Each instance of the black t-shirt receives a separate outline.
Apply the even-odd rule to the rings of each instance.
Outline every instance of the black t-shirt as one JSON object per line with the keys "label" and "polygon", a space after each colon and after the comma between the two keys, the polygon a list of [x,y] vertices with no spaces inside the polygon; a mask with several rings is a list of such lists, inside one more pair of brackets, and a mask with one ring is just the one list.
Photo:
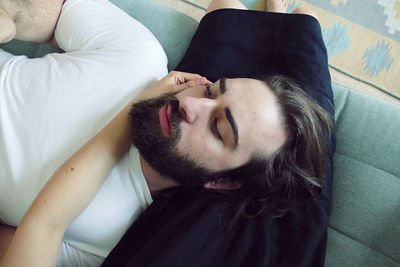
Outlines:
{"label": "black t-shirt", "polygon": [[[156,199],[131,227],[105,261],[102,266],[301,266],[324,266],[327,237],[327,226],[331,208],[332,172],[332,159],[334,151],[334,135],[329,141],[329,165],[326,170],[326,183],[322,194],[313,201],[290,211],[283,217],[275,219],[267,219],[260,217],[244,219],[231,231],[225,231],[230,219],[230,211],[221,211],[218,205],[211,205],[207,198],[202,196],[202,192],[188,192],[183,189],[172,190],[170,197]],[[198,73],[213,81],[221,77],[234,78],[242,77],[258,78],[274,74],[282,74],[296,79],[315,100],[333,116],[334,110],[330,76],[328,68],[326,48],[323,42],[319,22],[311,16],[225,9],[211,12],[202,19],[189,47],[177,70]]]}

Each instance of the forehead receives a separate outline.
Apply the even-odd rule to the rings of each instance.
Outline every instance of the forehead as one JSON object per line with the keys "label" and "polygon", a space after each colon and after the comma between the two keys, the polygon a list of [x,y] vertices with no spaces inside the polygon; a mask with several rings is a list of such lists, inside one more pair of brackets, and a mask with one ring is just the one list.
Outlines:
{"label": "forehead", "polygon": [[[238,153],[251,154],[258,152],[271,154],[283,144],[285,140],[285,135],[281,117],[280,110],[276,97],[271,90],[264,82],[253,79],[237,78],[239,79],[225,79],[225,93],[221,96],[226,105],[230,108],[233,117],[238,125],[239,140]],[[218,86],[222,85],[218,82]]]}

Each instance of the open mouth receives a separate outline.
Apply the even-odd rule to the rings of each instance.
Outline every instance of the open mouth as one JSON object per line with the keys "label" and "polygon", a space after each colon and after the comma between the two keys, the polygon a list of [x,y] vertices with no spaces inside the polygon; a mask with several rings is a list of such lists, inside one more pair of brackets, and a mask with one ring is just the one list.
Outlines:
{"label": "open mouth", "polygon": [[165,104],[160,110],[159,113],[159,117],[160,125],[162,130],[168,137],[171,136],[171,124],[170,119],[171,107],[169,104]]}

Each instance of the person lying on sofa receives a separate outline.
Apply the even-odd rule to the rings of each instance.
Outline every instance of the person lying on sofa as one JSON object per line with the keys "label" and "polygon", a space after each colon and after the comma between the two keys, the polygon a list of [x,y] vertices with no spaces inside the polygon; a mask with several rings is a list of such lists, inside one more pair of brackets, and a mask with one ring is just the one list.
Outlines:
{"label": "person lying on sofa", "polygon": [[[29,262],[33,259],[38,260],[36,253],[46,253],[39,258],[55,265],[59,246],[52,247],[62,240],[65,229],[94,195],[94,187],[90,182],[82,184],[73,182],[85,180],[88,172],[93,172],[90,179],[104,179],[111,172],[109,178],[86,210],[68,229],[61,247],[61,261],[65,264],[81,261],[86,265],[99,264],[119,239],[137,214],[151,202],[150,193],[154,196],[158,191],[181,184],[186,188],[201,187],[236,193],[240,196],[251,194],[249,201],[267,197],[275,197],[279,206],[262,207],[259,212],[267,211],[267,216],[279,216],[297,202],[314,197],[322,186],[324,146],[318,141],[324,139],[329,123],[329,117],[289,79],[277,76],[264,82],[252,79],[222,79],[210,86],[207,81],[198,76],[187,78],[180,73],[172,73],[154,89],[166,83],[175,88],[167,92],[179,92],[176,96],[170,96],[137,103],[132,110],[132,139],[140,154],[133,148],[123,156],[126,143],[116,141],[126,135],[126,125],[117,127],[114,121],[110,124],[59,169],[34,203],[24,219],[4,261],[20,260]],[[31,98],[24,103],[27,109],[30,100],[37,105],[39,99],[43,103],[42,117],[35,113],[31,125],[28,111],[22,116],[10,106],[8,114],[16,116],[9,127],[22,136],[11,138],[11,134],[2,136],[3,140],[15,142],[8,149],[17,149],[17,156],[23,156],[18,163],[27,163],[26,159],[40,151],[40,157],[28,167],[35,165],[49,159],[48,154],[54,154],[54,144],[67,143],[74,137],[83,143],[89,139],[76,135],[86,128],[91,130],[86,137],[98,131],[100,122],[89,124],[97,116],[104,120],[107,108],[103,107],[95,109],[92,102],[104,103],[121,95],[107,87],[121,88],[117,81],[110,85],[110,76],[118,74],[126,82],[134,72],[140,83],[148,83],[152,76],[140,73],[152,69],[161,72],[165,69],[165,59],[151,36],[136,22],[121,14],[107,2],[69,0],[64,7],[56,32],[56,39],[67,53],[46,56],[43,60],[30,60],[5,54],[2,72],[10,75],[7,80],[16,82],[16,89],[19,85],[12,75],[15,68],[41,70],[50,68],[56,71],[47,81],[47,90],[31,93]],[[1,220],[6,223],[17,225],[29,203],[29,198],[33,199],[50,176],[39,173],[27,179],[33,186],[21,197],[22,187],[7,186],[2,199]],[[311,165],[302,166],[303,177],[289,171],[289,176],[303,183],[299,188],[290,187],[285,181],[273,181],[277,177],[258,172],[273,161],[275,165],[286,164],[280,160],[280,152],[302,142],[304,148],[294,156],[303,162],[311,161]],[[305,132],[290,132],[300,127],[285,125],[285,115],[294,118],[295,114],[282,114],[275,94],[280,86],[287,90],[280,90],[282,102],[287,91],[298,101],[291,108],[301,106],[306,116],[298,114],[304,121]],[[137,69],[131,63],[139,48],[151,59]],[[136,194],[144,204],[125,214],[134,204],[123,205],[127,195]],[[30,130],[29,135],[35,137],[25,146],[20,145],[28,134],[14,130],[22,125],[20,117]],[[126,30],[138,37],[136,31],[142,31],[140,38],[149,38],[143,46],[126,37]],[[106,45],[97,39],[103,25],[107,25],[108,32],[113,38],[106,38]],[[56,207],[65,206],[64,189],[69,194],[71,202],[67,212],[58,213]],[[52,128],[52,123],[45,122],[47,133],[43,133],[43,125],[37,125],[46,113],[50,122],[62,119]],[[7,171],[22,172],[20,181],[24,180],[22,168],[5,164]],[[309,148],[316,149],[317,153],[308,158],[300,154]],[[110,130],[120,128],[125,129],[124,133],[109,138]],[[39,242],[41,238],[49,237],[43,231],[52,231],[51,242]],[[122,64],[130,71],[119,68],[109,75],[105,69],[109,70]],[[127,123],[125,107],[122,117],[116,117],[115,121]],[[26,258],[12,252],[20,249],[27,249]],[[40,248],[34,243],[49,244],[53,249]],[[64,161],[59,159],[48,164],[53,168]],[[133,179],[129,178],[132,168],[140,178]],[[2,93],[8,97],[14,97],[5,86]],[[302,196],[290,199],[292,192],[302,192]],[[101,76],[86,68],[89,62]],[[167,157],[154,157],[152,151],[157,151]],[[181,83],[192,88],[180,92]],[[32,223],[41,229],[36,232],[31,230]],[[104,151],[104,157],[94,160],[100,154],[95,151]],[[101,100],[97,91],[105,87]],[[317,140],[306,138],[311,131]],[[86,32],[99,26],[99,32]],[[116,17],[123,21],[111,23]],[[258,181],[242,178],[253,178],[258,176]],[[24,148],[24,153],[18,153],[20,147]],[[84,191],[90,187],[89,197]],[[257,127],[258,133],[249,132]],[[121,161],[112,169],[120,156]],[[53,103],[61,95],[61,101]],[[136,87],[125,85],[130,90]],[[110,144],[98,140],[109,140]],[[133,186],[140,189],[130,191]],[[7,185],[13,182],[1,181]],[[287,195],[281,196],[282,189]],[[42,99],[44,91],[47,99]],[[140,98],[149,96],[147,92]],[[119,109],[114,107],[114,114]],[[162,67],[156,67],[161,62]]]}

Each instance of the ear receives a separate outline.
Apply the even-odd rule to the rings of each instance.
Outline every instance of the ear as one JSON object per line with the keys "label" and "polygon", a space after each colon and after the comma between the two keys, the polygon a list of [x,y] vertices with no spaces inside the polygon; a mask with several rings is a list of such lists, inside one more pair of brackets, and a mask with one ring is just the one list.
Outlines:
{"label": "ear", "polygon": [[238,189],[241,187],[241,183],[240,182],[232,181],[228,179],[219,179],[219,180],[211,182],[208,182],[202,186],[206,189],[215,189],[232,190]]}

